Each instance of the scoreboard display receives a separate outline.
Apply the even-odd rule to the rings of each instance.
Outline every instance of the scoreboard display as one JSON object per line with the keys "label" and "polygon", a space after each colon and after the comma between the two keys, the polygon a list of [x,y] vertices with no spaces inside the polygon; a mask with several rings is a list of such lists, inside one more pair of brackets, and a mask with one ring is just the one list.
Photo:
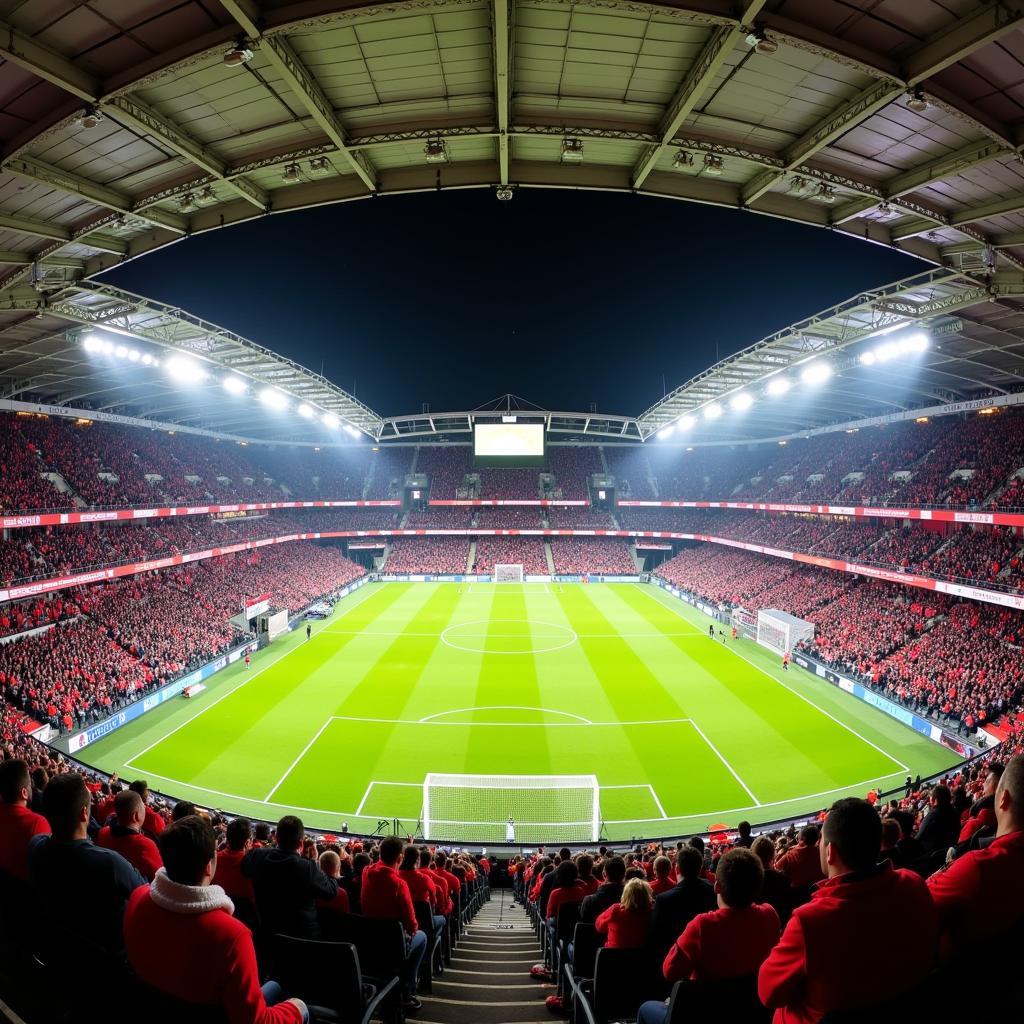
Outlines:
{"label": "scoreboard display", "polygon": [[545,449],[545,429],[543,423],[518,422],[478,423],[474,427],[474,457],[476,466],[543,466]]}

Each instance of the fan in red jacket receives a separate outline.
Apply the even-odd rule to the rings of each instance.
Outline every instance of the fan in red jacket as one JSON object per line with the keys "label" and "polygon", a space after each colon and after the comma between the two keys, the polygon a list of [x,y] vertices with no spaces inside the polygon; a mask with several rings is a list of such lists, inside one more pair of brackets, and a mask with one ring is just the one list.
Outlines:
{"label": "fan in red jacket", "polygon": [[97,846],[115,850],[120,854],[148,880],[152,881],[162,862],[159,850],[155,842],[142,832],[146,809],[141,797],[133,790],[125,790],[118,794],[114,803],[116,822],[101,829],[96,839]]}
{"label": "fan in red jacket", "polygon": [[142,827],[145,832],[155,839],[159,837],[166,824],[162,816],[155,811],[149,805],[149,794],[148,783],[144,780],[136,780],[130,784],[129,789],[138,793],[145,803],[145,819]]}
{"label": "fan in red jacket", "polygon": [[811,824],[802,829],[799,835],[799,843],[776,860],[775,867],[785,875],[791,887],[801,889],[813,885],[826,877],[821,865],[819,845],[819,829]]}
{"label": "fan in red jacket", "polygon": [[647,943],[654,900],[650,886],[643,879],[633,878],[627,881],[619,903],[614,903],[598,916],[594,924],[596,932],[608,935],[605,945],[609,948],[641,948]]}
{"label": "fan in red jacket", "polygon": [[24,880],[28,880],[27,853],[29,840],[36,835],[49,835],[51,831],[49,824],[44,817],[28,809],[27,805],[31,790],[31,779],[26,761],[15,759],[0,762],[0,869],[10,875]]}
{"label": "fan in red jacket", "polygon": [[241,864],[246,854],[252,847],[252,829],[251,822],[242,816],[229,822],[226,828],[226,847],[218,853],[217,866],[217,882],[233,900],[245,900],[253,904],[255,899],[251,880],[241,873]]}
{"label": "fan in red jacket", "polygon": [[407,955],[401,979],[406,1012],[415,1012],[421,1005],[415,994],[419,970],[426,944],[426,935],[419,930],[408,885],[397,869],[403,853],[403,842],[399,837],[389,836],[382,841],[379,848],[380,860],[363,871],[361,886],[361,910],[364,917],[400,921],[407,935]]}
{"label": "fan in red jacket", "polygon": [[815,888],[811,900],[794,910],[781,939],[759,971],[758,992],[763,1004],[775,1009],[774,1024],[815,1024],[831,1011],[862,1007],[886,1000],[921,983],[934,963],[938,937],[937,913],[924,881],[911,872],[877,865],[881,842],[881,822],[876,811],[864,800],[849,798],[837,801],[826,817],[821,845],[822,865],[829,877]]}
{"label": "fan in red jacket", "polygon": [[316,900],[318,909],[323,910],[336,914],[350,914],[350,899],[347,891],[341,883],[341,856],[333,850],[325,850],[320,854],[319,861],[320,868],[328,878],[333,878],[338,882],[337,891],[331,900],[320,899]]}
{"label": "fan in red jacket", "polygon": [[1024,820],[1024,756],[1017,756],[1008,763],[1003,771],[995,795],[996,839],[985,848],[966,853],[927,881],[939,914],[942,931],[942,952],[944,957],[952,956],[1006,930],[1024,916]]}
{"label": "fan in red jacket", "polygon": [[985,778],[982,795],[972,806],[969,815],[963,823],[958,837],[957,844],[968,843],[976,832],[984,828],[996,828],[997,820],[994,807],[994,799],[1004,767],[999,764],[992,764]]}
{"label": "fan in red jacket", "polygon": [[420,868],[435,884],[438,894],[438,911],[447,916],[454,908],[449,892],[449,886],[447,881],[432,865],[432,855],[428,847],[423,847],[420,851]]}
{"label": "fan in red jacket", "polygon": [[160,845],[165,867],[159,870],[151,886],[137,888],[129,899],[124,918],[125,951],[136,975],[149,985],[181,1001],[204,1007],[222,1007],[229,1024],[305,1024],[309,1017],[306,1005],[297,999],[281,1000],[281,987],[270,981],[261,988],[251,933],[247,927],[232,916],[233,904],[220,887],[211,884],[216,868],[216,840],[209,822],[198,816],[187,816],[167,827],[161,836]]}

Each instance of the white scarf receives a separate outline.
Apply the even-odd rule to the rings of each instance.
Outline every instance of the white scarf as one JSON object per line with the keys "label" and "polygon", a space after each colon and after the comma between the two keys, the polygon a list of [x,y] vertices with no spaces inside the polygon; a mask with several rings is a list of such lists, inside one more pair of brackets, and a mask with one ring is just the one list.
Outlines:
{"label": "white scarf", "polygon": [[222,909],[233,915],[234,905],[221,886],[216,885],[204,886],[192,886],[174,882],[167,874],[165,868],[161,867],[157,871],[150,888],[150,896],[154,903],[164,909],[178,914],[199,914],[214,910]]}

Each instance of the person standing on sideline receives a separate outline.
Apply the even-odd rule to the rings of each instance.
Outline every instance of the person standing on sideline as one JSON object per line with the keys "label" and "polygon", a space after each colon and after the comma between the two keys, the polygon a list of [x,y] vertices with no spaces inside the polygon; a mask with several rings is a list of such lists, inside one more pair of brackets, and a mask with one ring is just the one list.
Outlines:
{"label": "person standing on sideline", "polygon": [[790,659],[789,651],[784,652],[782,660],[782,667],[784,671],[788,671]]}
{"label": "person standing on sideline", "polygon": [[311,637],[311,624],[307,622],[306,628],[306,632],[307,642]]}
{"label": "person standing on sideline", "polygon": [[712,623],[710,626],[709,624],[709,637],[713,639],[714,639],[714,627]]}
{"label": "person standing on sideline", "polygon": [[515,843],[515,823],[513,818],[510,814],[506,827],[506,842],[511,843]]}
{"label": "person standing on sideline", "polygon": [[244,659],[246,669],[249,669],[251,665],[251,655],[247,652]]}

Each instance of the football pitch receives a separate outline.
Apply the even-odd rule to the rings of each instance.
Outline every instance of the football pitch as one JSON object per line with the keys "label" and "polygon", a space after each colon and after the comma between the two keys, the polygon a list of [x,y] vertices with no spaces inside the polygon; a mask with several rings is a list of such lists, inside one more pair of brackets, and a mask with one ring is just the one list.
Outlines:
{"label": "football pitch", "polygon": [[[708,637],[709,618],[656,587],[643,584],[483,584],[382,582],[368,584],[338,604],[330,619],[314,625],[310,641],[301,627],[257,654],[250,669],[239,663],[219,673],[198,698],[173,700],[85,749],[81,757],[127,779],[145,777],[156,791],[268,820],[292,812],[319,829],[366,832],[398,826],[408,833],[420,822],[426,773],[492,776],[596,776],[602,836],[612,840],[685,834],[741,821],[766,822],[826,806],[838,797],[899,787],[906,775],[938,772],[959,760],[955,754],[800,668],[784,672],[777,657],[751,641]],[[464,806],[448,801],[448,814],[468,824],[452,832],[469,841],[504,840],[504,802],[466,790]],[[527,795],[517,818],[517,841],[557,841],[565,835],[549,825],[552,804],[540,793],[533,818]]]}

